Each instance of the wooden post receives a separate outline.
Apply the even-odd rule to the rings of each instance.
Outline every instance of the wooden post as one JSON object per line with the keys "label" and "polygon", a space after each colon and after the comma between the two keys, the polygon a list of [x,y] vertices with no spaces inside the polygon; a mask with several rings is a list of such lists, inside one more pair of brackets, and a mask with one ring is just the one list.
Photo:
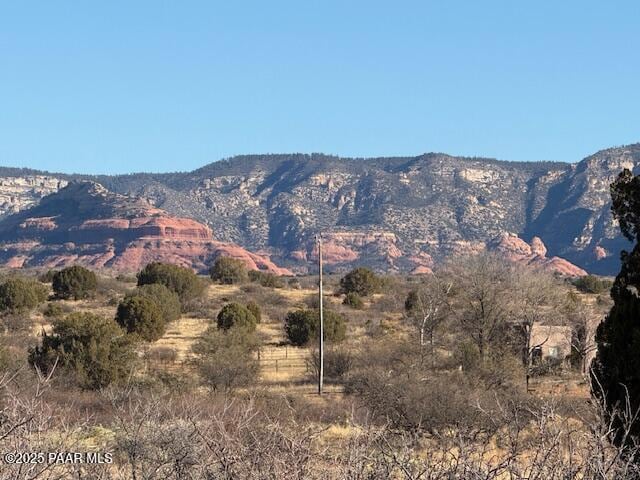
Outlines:
{"label": "wooden post", "polygon": [[319,296],[319,360],[318,383],[318,394],[322,396],[323,390],[324,358],[324,350],[323,332],[324,328],[323,321],[323,281],[322,248],[322,241],[321,234],[318,234],[316,238],[317,242],[318,250],[319,284],[318,292]]}

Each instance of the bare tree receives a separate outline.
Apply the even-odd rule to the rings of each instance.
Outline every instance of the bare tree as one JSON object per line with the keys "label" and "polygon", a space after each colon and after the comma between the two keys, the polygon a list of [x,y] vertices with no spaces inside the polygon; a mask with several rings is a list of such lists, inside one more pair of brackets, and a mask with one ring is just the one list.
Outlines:
{"label": "bare tree", "polygon": [[533,340],[532,334],[534,325],[555,320],[557,325],[564,323],[559,312],[564,302],[563,291],[563,286],[550,274],[528,267],[520,267],[513,268],[511,275],[511,282],[510,289],[512,293],[509,297],[511,301],[510,310],[512,318],[520,332],[523,344],[522,352],[525,369],[525,380],[527,391],[529,391],[529,383],[533,364],[532,360],[533,352],[544,345],[549,340],[548,336]]}
{"label": "bare tree", "polygon": [[484,361],[488,352],[489,346],[497,341],[504,332],[509,315],[509,291],[511,271],[511,267],[497,257],[487,254],[484,254],[460,259],[449,266],[450,271],[460,282],[456,285],[457,299],[455,310],[462,330],[477,347],[480,357]]}
{"label": "bare tree", "polygon": [[421,350],[429,343],[432,367],[435,366],[435,351],[434,340],[435,332],[444,321],[450,308],[449,297],[454,283],[439,273],[435,273],[426,277],[417,289],[410,291],[405,302],[406,317],[416,329],[418,333]]}
{"label": "bare tree", "polygon": [[585,303],[584,299],[577,297],[572,297],[567,303],[565,310],[566,321],[571,328],[570,337],[567,339],[570,343],[573,352],[580,364],[580,368],[583,375],[588,375],[591,361],[595,354],[597,347],[595,340],[595,335],[598,325],[606,315],[608,305],[591,304]]}

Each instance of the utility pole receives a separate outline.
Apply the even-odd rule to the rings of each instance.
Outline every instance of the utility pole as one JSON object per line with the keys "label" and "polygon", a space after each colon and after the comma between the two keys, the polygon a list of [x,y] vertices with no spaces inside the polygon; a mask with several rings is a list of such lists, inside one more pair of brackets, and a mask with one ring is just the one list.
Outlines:
{"label": "utility pole", "polygon": [[318,381],[318,394],[322,396],[323,390],[324,358],[324,350],[323,332],[324,328],[323,321],[323,287],[322,242],[321,234],[317,234],[316,239],[318,249],[319,285],[318,293],[319,295],[319,358]]}

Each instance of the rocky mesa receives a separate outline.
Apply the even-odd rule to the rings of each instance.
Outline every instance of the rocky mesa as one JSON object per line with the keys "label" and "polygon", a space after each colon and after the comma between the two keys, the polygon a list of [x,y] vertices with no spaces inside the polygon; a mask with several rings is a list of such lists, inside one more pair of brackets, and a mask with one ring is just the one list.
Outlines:
{"label": "rocky mesa", "polygon": [[106,268],[122,272],[135,272],[151,261],[169,262],[192,268],[198,271],[206,271],[219,255],[241,259],[251,269],[267,271],[278,274],[291,274],[288,270],[277,266],[267,257],[250,252],[233,243],[215,240],[211,228],[192,219],[175,217],[139,198],[114,193],[93,182],[75,182],[42,199],[38,205],[3,219],[0,223],[0,263],[10,267],[36,267],[55,268],[78,264],[94,268]]}

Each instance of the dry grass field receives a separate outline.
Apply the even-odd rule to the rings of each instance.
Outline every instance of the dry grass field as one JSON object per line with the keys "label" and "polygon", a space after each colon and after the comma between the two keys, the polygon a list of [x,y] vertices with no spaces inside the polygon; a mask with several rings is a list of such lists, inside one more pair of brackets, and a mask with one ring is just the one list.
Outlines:
{"label": "dry grass field", "polygon": [[[255,448],[255,428],[262,428],[281,444],[263,462],[280,461],[274,471],[290,473],[300,459],[320,467],[326,476],[312,476],[298,469],[299,478],[359,478],[352,469],[379,473],[369,478],[423,478],[417,465],[436,471],[455,472],[446,478],[516,479],[512,472],[540,461],[537,456],[543,451],[558,465],[564,461],[551,440],[566,443],[572,435],[580,437],[581,444],[588,445],[594,414],[589,408],[589,386],[580,372],[568,366],[532,377],[528,394],[524,392],[522,367],[493,358],[485,370],[464,372],[458,347],[465,344],[463,335],[452,311],[439,329],[433,355],[427,346],[416,345],[418,336],[405,311],[405,298],[422,279],[391,277],[383,290],[365,298],[361,310],[343,304],[344,295],[338,293],[338,278],[328,277],[323,300],[326,309],[340,314],[346,320],[346,336],[337,346],[327,342],[328,352],[338,351],[351,358],[350,370],[344,377],[326,378],[323,395],[319,397],[312,362],[316,341],[303,346],[292,346],[283,328],[287,312],[314,307],[318,300],[313,278],[302,279],[302,286],[275,288],[252,283],[221,285],[208,281],[201,297],[189,302],[179,318],[169,323],[159,340],[135,344],[139,364],[129,387],[110,387],[101,391],[82,390],[60,375],[54,378],[46,400],[74,419],[52,425],[46,442],[75,448],[119,451],[118,465],[109,468],[113,478],[126,478],[135,468],[122,442],[146,442],[143,447],[162,455],[164,442],[182,442],[171,429],[191,424],[212,430],[198,433],[209,442],[228,441],[215,448],[237,448],[236,456]],[[255,332],[259,347],[250,354],[257,363],[257,375],[252,383],[228,391],[206,388],[195,346],[215,328],[219,311],[231,301],[243,305],[253,301],[261,307],[261,320]],[[43,331],[50,334],[55,317],[44,314],[52,304],[64,312],[87,312],[114,319],[119,302],[137,286],[131,281],[101,278],[97,294],[85,300],[51,300],[30,314],[29,330],[11,350],[24,352],[40,340]],[[604,309],[598,296],[572,293],[581,304],[592,310]],[[459,466],[486,471],[483,477],[470,476],[457,470]],[[216,449],[199,452],[215,463]],[[154,465],[150,457],[140,464]],[[253,478],[253,474],[242,474],[239,478]],[[135,421],[142,430],[135,434]],[[539,473],[548,468],[540,463]]]}
{"label": "dry grass field", "polygon": [[[287,311],[304,308],[317,297],[317,290],[310,288],[261,289],[270,290],[269,295],[277,298],[277,309],[266,308],[257,329],[261,345],[255,355],[260,365],[260,381],[262,385],[276,392],[289,391],[315,393],[317,388],[309,366],[310,355],[315,343],[305,347],[296,347],[288,344],[284,331],[284,315]],[[165,334],[151,345],[144,345],[143,351],[170,350],[176,354],[170,362],[157,362],[147,366],[186,376],[197,376],[191,364],[193,357],[192,347],[210,325],[215,324],[215,315],[224,304],[230,301],[248,302],[256,289],[244,286],[208,284],[203,295],[208,315],[197,315],[203,312],[188,312],[167,326]],[[348,335],[343,347],[356,351],[372,330],[377,328],[398,337],[410,336],[410,331],[403,319],[401,311],[371,311],[371,307],[386,300],[384,294],[379,293],[366,300],[364,310],[353,310],[342,305],[342,297],[334,295],[331,288],[325,290],[324,301],[325,307],[345,314],[348,319]],[[117,301],[123,298],[125,293],[135,288],[135,284],[109,280],[109,286],[118,288],[108,291],[106,302],[104,297],[76,301],[62,300],[57,302],[67,311],[86,311],[112,319],[116,314]],[[571,377],[555,378],[541,378],[532,382],[532,392],[536,395],[550,397],[554,396],[588,398],[590,389],[579,374]],[[51,330],[51,322],[39,310],[32,314],[33,322],[31,332],[36,337]],[[597,301],[594,295],[579,294],[582,301],[589,306]],[[340,393],[342,386],[329,384],[325,388],[326,392]]]}

